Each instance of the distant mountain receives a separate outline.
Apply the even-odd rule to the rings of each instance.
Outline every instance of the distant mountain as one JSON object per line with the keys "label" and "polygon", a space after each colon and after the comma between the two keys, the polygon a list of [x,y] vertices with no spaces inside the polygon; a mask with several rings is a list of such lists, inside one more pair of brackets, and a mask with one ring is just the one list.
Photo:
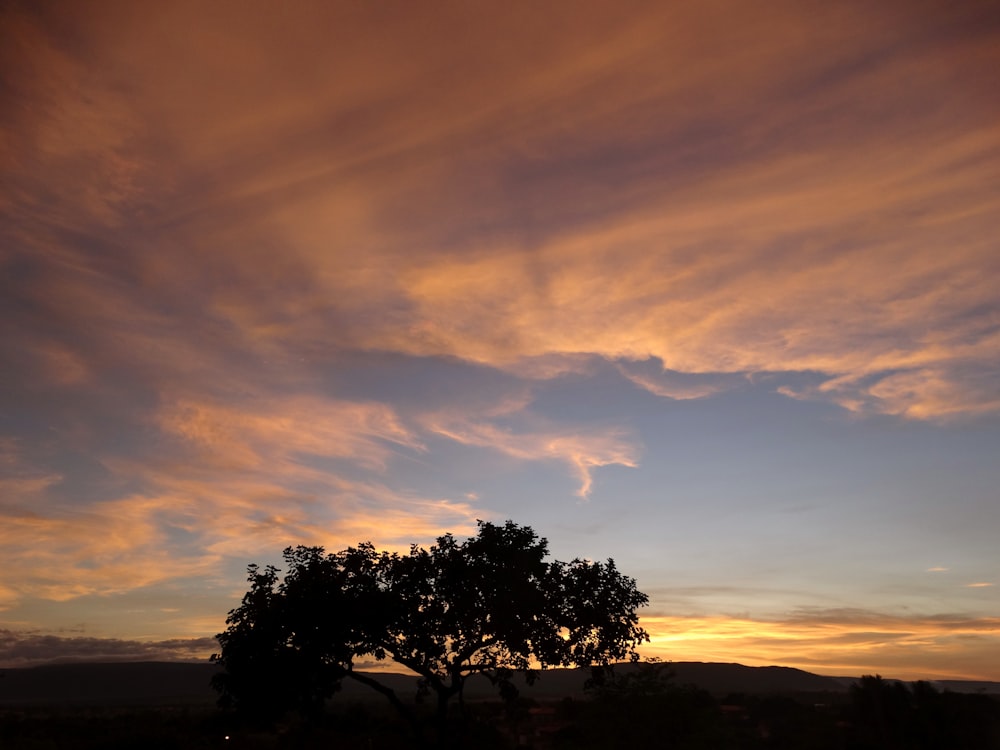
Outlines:
{"label": "distant mountain", "polygon": [[940,689],[966,693],[980,693],[996,695],[1000,695],[1000,682],[982,681],[954,680],[930,681]]}
{"label": "distant mountain", "polygon": [[115,663],[69,663],[0,670],[0,706],[53,705],[78,706],[137,706],[211,704],[216,697],[208,682],[219,669],[215,665],[203,663],[141,662]]}
{"label": "distant mountain", "polygon": [[671,664],[675,677],[675,681],[681,684],[691,684],[713,693],[729,693],[733,692],[756,693],[806,692],[844,692],[847,688],[834,678],[822,676],[794,668],[777,666],[753,667],[732,663],[677,662]]}
{"label": "distant mountain", "polygon": [[[0,670],[0,707],[29,706],[122,706],[212,705],[217,696],[208,683],[218,667],[204,663],[130,662],[126,663],[72,663]],[[718,695],[733,693],[803,693],[846,692],[852,679],[826,677],[787,667],[749,667],[738,664],[690,662],[670,663],[675,684],[696,686]],[[535,685],[528,687],[521,678],[516,682],[523,695],[541,700],[550,700],[568,696],[582,697],[589,671],[574,669],[545,670]],[[961,692],[983,692],[1000,694],[1000,682],[943,681],[936,684],[941,688]],[[383,673],[375,676],[403,696],[415,693],[416,679],[410,675]],[[469,700],[493,698],[496,694],[484,677],[468,682],[466,693]],[[341,695],[352,700],[382,698],[368,688],[349,680],[344,683]],[[620,672],[634,669],[633,665],[619,665]]]}
{"label": "distant mountain", "polygon": [[[781,667],[749,667],[738,664],[691,662],[673,662],[668,665],[672,678],[672,683],[679,686],[692,685],[715,694],[724,695],[731,693],[832,692],[845,692],[849,687],[833,678],[824,677],[793,668]],[[585,683],[590,675],[588,670],[576,669],[556,669],[544,671],[534,685],[529,687],[520,679],[516,683],[522,694],[539,699],[549,699],[567,696],[583,695]],[[638,667],[630,664],[621,664],[616,667],[617,674],[625,674]],[[475,686],[479,690],[489,690],[488,684],[484,680]]]}

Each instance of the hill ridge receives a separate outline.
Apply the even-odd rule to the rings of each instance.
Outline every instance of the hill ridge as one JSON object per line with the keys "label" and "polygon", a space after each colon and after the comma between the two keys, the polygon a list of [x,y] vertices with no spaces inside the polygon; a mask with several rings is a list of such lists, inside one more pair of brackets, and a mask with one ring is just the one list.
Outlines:
{"label": "hill ridge", "polygon": [[[217,697],[208,682],[219,667],[209,663],[173,662],[123,662],[70,662],[0,669],[0,707],[25,706],[118,706],[211,705]],[[676,685],[695,685],[714,694],[746,693],[844,693],[856,678],[822,676],[798,668],[776,665],[753,667],[735,663],[699,662],[666,662]],[[550,669],[543,672],[540,679],[530,688],[520,679],[517,684],[523,695],[535,699],[550,700],[568,696],[582,696],[589,671],[584,669]],[[1000,694],[1000,682],[945,680],[932,682],[939,687],[959,692],[984,692]],[[370,673],[404,695],[415,690],[416,677],[390,672]],[[469,699],[494,697],[495,693],[484,678],[468,682],[466,694]],[[363,686],[347,680],[340,695],[352,699],[381,698]],[[624,663],[617,668],[626,671],[633,667]]]}

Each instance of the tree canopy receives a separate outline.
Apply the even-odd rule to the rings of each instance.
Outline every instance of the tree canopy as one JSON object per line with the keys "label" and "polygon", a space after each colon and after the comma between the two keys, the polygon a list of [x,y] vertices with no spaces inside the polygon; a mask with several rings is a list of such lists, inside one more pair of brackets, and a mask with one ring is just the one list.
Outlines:
{"label": "tree canopy", "polygon": [[419,675],[422,689],[436,695],[438,719],[444,721],[449,700],[462,694],[467,677],[481,673],[505,694],[512,692],[510,677],[518,671],[533,679],[539,669],[558,666],[598,666],[636,657],[636,648],[649,637],[639,625],[637,611],[649,598],[637,589],[635,580],[620,573],[611,558],[604,563],[578,559],[567,563],[548,559],[548,542],[529,527],[509,521],[501,525],[480,521],[477,535],[460,542],[448,533],[427,549],[415,545],[405,554],[377,551],[370,542],[329,554],[321,547],[294,547],[283,551],[287,569],[282,579],[276,567],[249,566],[249,589],[239,606],[228,614],[226,631],[217,636],[222,651],[212,658],[226,669],[214,682],[224,701],[250,711],[319,710],[345,679],[359,680],[385,695],[396,708],[412,719],[407,704],[373,677],[355,670],[356,662],[391,659]]}

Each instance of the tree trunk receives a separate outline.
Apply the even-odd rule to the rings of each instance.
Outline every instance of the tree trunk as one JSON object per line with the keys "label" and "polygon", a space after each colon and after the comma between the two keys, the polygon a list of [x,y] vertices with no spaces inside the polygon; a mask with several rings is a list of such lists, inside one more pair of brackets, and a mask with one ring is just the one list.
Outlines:
{"label": "tree trunk", "polygon": [[449,691],[442,687],[437,691],[437,699],[436,724],[438,736],[438,743],[440,748],[447,748],[449,739],[448,714]]}
{"label": "tree trunk", "polygon": [[[437,708],[435,716],[439,747],[443,748],[456,747],[462,747],[462,741],[465,731],[464,700],[463,696],[465,679],[460,671],[451,671],[449,684],[445,685],[441,679],[431,684],[437,694]],[[448,711],[450,699],[457,694],[459,699],[462,721],[462,731],[459,736],[455,736],[449,723]]]}

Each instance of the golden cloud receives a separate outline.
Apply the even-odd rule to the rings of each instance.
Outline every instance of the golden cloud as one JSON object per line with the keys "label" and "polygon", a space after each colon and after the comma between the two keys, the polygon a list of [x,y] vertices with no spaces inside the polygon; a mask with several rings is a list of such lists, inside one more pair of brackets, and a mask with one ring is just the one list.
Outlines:
{"label": "golden cloud", "polygon": [[412,433],[404,427],[392,409],[385,404],[348,402],[305,396],[253,399],[247,403],[222,404],[203,402],[179,401],[163,408],[158,417],[159,426],[167,433],[176,436],[196,450],[202,459],[222,467],[254,469],[271,463],[295,460],[295,456],[317,456],[350,458],[374,468],[382,466],[389,451],[388,443],[419,450],[423,447]]}
{"label": "golden cloud", "polygon": [[900,679],[992,679],[990,668],[1000,647],[1000,619],[987,617],[929,616],[900,617],[871,612],[849,610],[812,613],[778,619],[755,619],[748,617],[704,616],[643,616],[640,622],[650,634],[650,643],[643,650],[643,656],[678,661],[688,660],[734,662],[753,666],[780,665],[797,667],[822,674],[856,676],[867,673],[881,672]]}
{"label": "golden cloud", "polygon": [[[823,22],[792,4],[777,4],[764,13],[650,7],[647,15],[625,20],[594,5],[576,21],[559,16],[558,42],[546,13],[488,18],[471,10],[442,13],[436,28],[469,23],[464,33],[427,44],[428,27],[399,18],[389,25],[367,13],[306,3],[286,26],[242,9],[235,24],[223,4],[212,14],[180,2],[151,14],[120,7],[78,19],[84,54],[59,50],[31,16],[14,14],[23,42],[6,54],[25,65],[20,97],[45,102],[10,132],[37,134],[22,150],[36,160],[14,170],[26,200],[40,195],[30,177],[42,167],[49,184],[74,186],[98,157],[115,173],[82,191],[71,187],[56,201],[75,226],[129,224],[128,244],[151,229],[169,251],[132,256],[142,288],[164,288],[171,303],[199,285],[191,304],[236,335],[227,343],[262,356],[288,357],[343,346],[455,357],[505,368],[550,357],[593,355],[626,362],[658,357],[666,369],[683,373],[814,372],[822,377],[818,388],[783,388],[791,396],[829,399],[849,409],[930,419],[997,411],[1000,399],[990,376],[1000,355],[1000,341],[992,323],[997,275],[994,249],[996,118],[977,72],[997,54],[985,36],[921,47],[920,21],[885,11],[825,8]],[[212,356],[208,339],[180,358],[158,351],[150,330],[125,330],[121,306],[109,323],[125,351],[186,367]],[[875,49],[887,29],[913,47],[852,76],[843,43]],[[85,269],[90,258],[48,236],[46,249]],[[730,124],[723,137],[698,136],[700,122],[720,119]],[[902,123],[913,96],[941,105]],[[153,191],[157,208],[132,200]],[[500,45],[496,23],[511,35]],[[103,73],[121,71],[117,87]],[[368,34],[386,44],[359,44]],[[161,32],[182,24],[185,35]]]}
{"label": "golden cloud", "polygon": [[[121,593],[168,581],[196,577],[205,582],[222,580],[224,559],[235,559],[242,564],[262,557],[273,559],[284,546],[303,544],[339,549],[369,540],[384,548],[404,550],[413,542],[427,542],[446,530],[461,534],[472,531],[484,512],[467,502],[404,495],[377,484],[347,481],[327,472],[296,473],[274,466],[272,472],[263,471],[240,478],[224,474],[213,479],[184,479],[148,471],[136,477],[150,485],[151,493],[96,503],[79,510],[58,509],[50,504],[30,512],[10,504],[5,508],[0,543],[10,557],[6,563],[11,584],[0,591],[0,606],[8,606],[27,596],[59,601],[95,594]],[[322,481],[320,494],[295,486],[305,478]]]}
{"label": "golden cloud", "polygon": [[592,469],[615,464],[630,467],[637,466],[638,447],[621,430],[611,429],[570,432],[551,428],[547,431],[521,430],[515,432],[484,421],[475,421],[453,417],[442,419],[441,414],[426,418],[426,429],[462,444],[486,447],[512,457],[527,460],[559,459],[570,464],[581,482],[576,494],[585,499],[593,488]]}
{"label": "golden cloud", "polygon": [[26,596],[62,601],[94,593],[120,593],[170,579],[207,574],[218,561],[216,556],[203,554],[187,557],[171,555],[161,517],[173,513],[172,509],[139,502],[135,497],[123,501],[109,501],[83,511],[60,511],[52,509],[40,512],[6,510],[0,541],[7,553],[12,595],[7,598],[13,600]]}
{"label": "golden cloud", "polygon": [[322,545],[337,549],[366,540],[404,550],[411,542],[431,540],[445,529],[461,533],[472,530],[483,513],[464,499],[430,498],[396,490],[375,481],[347,477],[343,470],[316,462],[345,459],[367,471],[381,471],[394,447],[419,452],[423,446],[388,406],[371,402],[347,402],[297,396],[288,398],[252,399],[240,405],[176,400],[162,406],[154,422],[173,443],[160,443],[160,454],[135,460],[109,455],[101,459],[118,483],[139,484],[143,490],[111,499],[66,504],[51,494],[63,477],[32,469],[16,440],[0,442],[0,459],[9,475],[0,481],[4,497],[0,545],[9,555],[10,586],[0,596],[4,607],[30,596],[59,601],[95,594],[119,593],[196,575],[207,582],[222,577],[221,562],[232,557],[243,563],[260,556],[274,557],[284,545]]}

